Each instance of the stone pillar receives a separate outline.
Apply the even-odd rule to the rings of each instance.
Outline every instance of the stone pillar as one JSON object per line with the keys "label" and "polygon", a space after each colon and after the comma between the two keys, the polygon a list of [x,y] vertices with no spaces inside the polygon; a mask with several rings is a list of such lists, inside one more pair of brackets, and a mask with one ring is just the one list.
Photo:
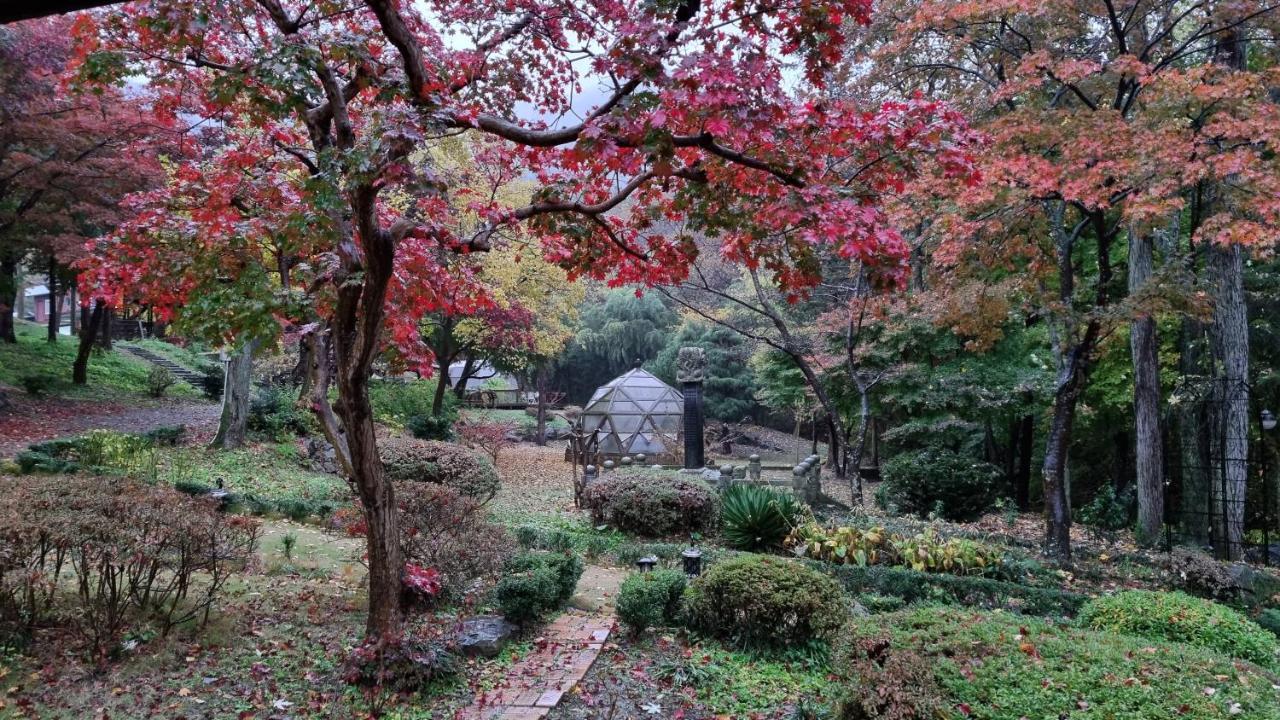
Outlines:
{"label": "stone pillar", "polygon": [[703,468],[704,459],[703,383],[705,376],[706,357],[703,348],[693,347],[681,347],[679,351],[677,363],[677,378],[682,387],[684,410],[684,469],[695,470]]}
{"label": "stone pillar", "polygon": [[733,476],[735,480],[745,480],[747,477],[747,470],[748,470],[746,466],[739,465],[734,467]]}
{"label": "stone pillar", "polygon": [[759,454],[752,454],[749,458],[748,473],[752,481],[759,481],[761,478],[761,460]]}

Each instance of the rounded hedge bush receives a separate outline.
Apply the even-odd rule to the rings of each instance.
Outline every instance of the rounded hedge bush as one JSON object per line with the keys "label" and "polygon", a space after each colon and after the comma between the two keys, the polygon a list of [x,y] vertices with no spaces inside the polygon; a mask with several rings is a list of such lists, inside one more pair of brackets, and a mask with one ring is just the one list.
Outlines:
{"label": "rounded hedge bush", "polygon": [[882,469],[884,481],[875,498],[883,508],[924,518],[937,509],[945,519],[959,521],[973,520],[990,509],[996,498],[1001,472],[995,465],[941,448],[927,448],[897,454],[884,463]]}
{"label": "rounded hedge bush", "polygon": [[572,595],[584,568],[581,558],[573,553],[527,552],[510,558],[506,563],[503,576],[495,589],[495,601],[499,610],[508,621],[521,625],[540,618],[564,605]]}
{"label": "rounded hedge bush", "polygon": [[713,488],[699,479],[677,473],[642,470],[619,470],[610,473],[588,486],[584,494],[584,505],[592,511],[593,521],[598,524],[608,524],[622,531],[650,537],[709,530],[715,526],[719,515],[719,499]]}
{"label": "rounded hedge bush", "polygon": [[635,634],[639,634],[651,627],[676,625],[680,615],[682,596],[688,582],[682,571],[671,569],[631,574],[621,585],[616,602],[616,610],[621,622]]}
{"label": "rounded hedge bush", "polygon": [[744,555],[712,565],[703,575],[689,584],[684,596],[686,620],[693,631],[725,640],[747,651],[773,651],[806,646],[816,641],[828,639],[844,621],[847,612],[840,587],[832,578],[793,560],[763,555]]}
{"label": "rounded hedge bush", "polygon": [[1106,630],[1151,639],[1177,641],[1214,650],[1223,654],[1249,660],[1267,668],[1276,667],[1278,646],[1275,636],[1237,611],[1209,600],[1198,598],[1179,592],[1165,592],[1130,590],[1094,599],[1082,606],[1079,621],[1088,628]]}
{"label": "rounded hedge bush", "polygon": [[1166,720],[1170,718],[1275,718],[1277,705],[1273,675],[1265,669],[1201,647],[1093,630],[1010,613],[933,606],[852,619],[833,645],[832,666],[837,694],[834,720],[893,718],[897,720],[1052,718],[1109,718],[1129,720]]}
{"label": "rounded hedge bush", "polygon": [[450,487],[467,496],[487,501],[495,495],[500,485],[499,479],[493,464],[483,455],[456,444],[434,441],[425,441],[403,438],[390,438],[378,441],[379,455],[387,478],[396,482],[432,482]]}

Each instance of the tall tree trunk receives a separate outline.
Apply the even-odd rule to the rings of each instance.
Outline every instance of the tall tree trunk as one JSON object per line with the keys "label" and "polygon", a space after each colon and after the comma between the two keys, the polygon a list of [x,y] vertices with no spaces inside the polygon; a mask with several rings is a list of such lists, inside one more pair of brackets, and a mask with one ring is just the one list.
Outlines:
{"label": "tall tree trunk", "polygon": [[1045,548],[1046,554],[1062,562],[1068,562],[1071,556],[1070,537],[1071,520],[1066,488],[1067,480],[1066,474],[1067,456],[1081,382],[1081,369],[1077,360],[1071,358],[1060,372],[1054,397],[1049,431],[1047,435],[1043,468],[1043,486],[1046,523]]}
{"label": "tall tree trunk", "polygon": [[437,359],[438,372],[437,383],[432,404],[432,414],[438,416],[442,412],[446,394],[450,386],[450,378],[449,367],[452,363],[452,356],[443,354],[438,354]]}
{"label": "tall tree trunk", "polygon": [[250,340],[243,343],[242,347],[233,351],[229,359],[225,364],[222,405],[219,426],[211,447],[226,449],[233,449],[241,447],[245,444],[251,393],[253,355],[258,345],[257,340]]}
{"label": "tall tree trunk", "polygon": [[1018,466],[1014,485],[1015,493],[1015,501],[1018,508],[1024,511],[1030,509],[1030,484],[1035,424],[1033,415],[1028,414],[1023,416],[1020,421],[1018,457]]}
{"label": "tall tree trunk", "polygon": [[1218,417],[1217,430],[1220,476],[1212,484],[1215,514],[1219,519],[1216,537],[1219,553],[1227,559],[1236,560],[1241,556],[1244,528],[1245,493],[1248,473],[1249,412],[1248,357],[1248,322],[1243,283],[1244,251],[1239,244],[1225,247],[1210,246],[1209,260],[1214,292],[1213,326],[1210,333],[1213,355],[1220,374],[1215,383]]}
{"label": "tall tree trunk", "polygon": [[468,355],[464,362],[463,367],[457,381],[452,383],[452,388],[456,398],[461,401],[465,398],[469,381],[478,374],[478,368],[474,356]]}
{"label": "tall tree trunk", "polygon": [[546,446],[547,405],[547,397],[550,375],[547,363],[543,362],[539,367],[536,376],[537,405],[536,422],[536,444],[540,446]]}
{"label": "tall tree trunk", "polygon": [[47,341],[52,344],[57,342],[60,325],[60,299],[58,293],[58,276],[56,259],[50,256],[48,268],[47,285],[49,293],[49,303],[47,319]]}
{"label": "tall tree trunk", "polygon": [[[1199,544],[1207,542],[1210,536],[1211,496],[1209,489],[1211,475],[1210,430],[1211,424],[1204,402],[1187,402],[1178,407],[1178,419],[1180,478],[1180,530],[1190,539]],[[1207,374],[1202,344],[1205,333],[1204,324],[1192,317],[1182,320],[1179,342],[1180,346],[1179,373],[1186,378],[1204,378]]]}
{"label": "tall tree trunk", "polygon": [[[1157,329],[1154,317],[1148,314],[1131,321],[1130,344],[1134,376],[1135,458],[1135,472],[1138,513],[1137,542],[1148,546],[1158,540],[1164,519],[1163,453],[1160,414],[1161,395]],[[1128,288],[1131,296],[1138,295],[1149,281],[1153,271],[1153,243],[1151,235],[1131,230],[1129,236],[1129,265]]]}
{"label": "tall tree trunk", "polygon": [[110,351],[113,343],[112,332],[113,323],[115,312],[110,306],[104,306],[104,311],[101,320],[98,336],[100,346],[105,350]]}
{"label": "tall tree trunk", "polygon": [[0,256],[0,342],[11,343],[17,343],[14,325],[14,315],[17,308],[17,299],[19,291],[18,272],[18,258],[10,251],[5,251]]}
{"label": "tall tree trunk", "polygon": [[70,333],[73,336],[78,336],[79,332],[78,311],[77,285],[74,281],[69,284],[67,295],[69,299],[68,306]]}
{"label": "tall tree trunk", "polygon": [[104,300],[100,299],[94,302],[92,311],[82,318],[82,327],[78,346],[77,355],[73,364],[73,383],[83,385],[87,383],[87,369],[89,358],[94,346],[97,334],[101,331],[106,311],[106,304]]}

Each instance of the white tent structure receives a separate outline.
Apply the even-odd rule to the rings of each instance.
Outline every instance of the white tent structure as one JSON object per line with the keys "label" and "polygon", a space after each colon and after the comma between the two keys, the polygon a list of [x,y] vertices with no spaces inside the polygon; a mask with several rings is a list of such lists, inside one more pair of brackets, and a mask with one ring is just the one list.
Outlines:
{"label": "white tent structure", "polygon": [[596,433],[599,441],[598,452],[604,455],[616,456],[642,453],[653,456],[677,452],[682,434],[683,410],[683,395],[647,371],[638,368],[627,372],[597,389],[582,411],[579,421],[584,434]]}

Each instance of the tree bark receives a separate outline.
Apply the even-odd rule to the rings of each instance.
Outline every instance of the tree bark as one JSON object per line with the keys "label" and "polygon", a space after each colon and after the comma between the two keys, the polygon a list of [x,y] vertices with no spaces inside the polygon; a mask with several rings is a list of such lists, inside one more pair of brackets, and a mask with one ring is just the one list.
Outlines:
{"label": "tree bark", "polygon": [[100,299],[93,303],[93,310],[83,319],[76,358],[73,364],[73,384],[83,385],[87,383],[87,371],[88,361],[105,316],[106,304],[104,300]]}
{"label": "tree bark", "polygon": [[1217,434],[1219,441],[1217,464],[1220,475],[1212,484],[1214,512],[1217,518],[1216,537],[1219,555],[1234,561],[1241,557],[1244,529],[1245,494],[1248,472],[1249,404],[1248,367],[1248,324],[1243,283],[1244,252],[1240,245],[1221,247],[1216,245],[1209,248],[1209,260],[1214,292],[1213,324],[1210,335],[1213,354],[1221,375],[1215,379],[1216,405],[1218,411]]}
{"label": "tree bark", "polygon": [[1078,397],[1083,388],[1085,367],[1083,347],[1078,346],[1066,357],[1057,379],[1049,431],[1047,435],[1043,468],[1043,487],[1046,522],[1045,553],[1061,562],[1069,562],[1071,557],[1070,536],[1071,519],[1067,494],[1067,479],[1066,475],[1067,457]]}
{"label": "tree bark", "polygon": [[1035,424],[1033,415],[1028,414],[1021,417],[1019,432],[1018,465],[1014,485],[1016,506],[1023,511],[1030,509],[1030,484]]}
{"label": "tree bark", "polygon": [[70,326],[70,334],[77,337],[79,333],[79,324],[78,320],[79,316],[77,312],[78,305],[77,290],[77,286],[75,282],[70,282],[67,292],[67,297],[69,298],[68,307]]}
{"label": "tree bark", "polygon": [[0,257],[0,342],[11,343],[17,343],[14,325],[14,315],[17,308],[18,284],[18,259],[12,252],[4,252]]}
{"label": "tree bark", "polygon": [[438,416],[442,411],[445,398],[451,383],[449,371],[449,367],[452,363],[452,357],[444,355],[437,355],[438,374],[437,383],[432,404],[432,414]]}
{"label": "tree bark", "polygon": [[104,306],[104,309],[100,324],[98,336],[100,346],[105,350],[110,351],[112,347],[113,340],[112,335],[112,328],[115,311],[109,306]]}
{"label": "tree bark", "polygon": [[[1158,541],[1164,518],[1164,491],[1162,435],[1160,423],[1161,396],[1157,330],[1154,317],[1147,313],[1132,321],[1130,327],[1130,347],[1134,376],[1135,458],[1135,473],[1138,514],[1137,541],[1143,545],[1150,545]],[[1149,233],[1129,232],[1129,265],[1128,288],[1131,297],[1139,294],[1150,280],[1153,270],[1154,243]]]}
{"label": "tree bark", "polygon": [[547,402],[547,394],[549,385],[550,373],[546,362],[539,366],[536,377],[536,390],[538,395],[536,421],[536,444],[540,446],[546,446]]}
{"label": "tree bark", "polygon": [[58,291],[58,276],[56,259],[50,257],[48,268],[47,282],[49,294],[49,303],[47,319],[47,343],[57,343],[60,321],[60,305]]}
{"label": "tree bark", "polygon": [[226,449],[235,449],[245,445],[251,393],[253,355],[258,345],[256,341],[250,340],[243,343],[242,347],[234,351],[224,366],[224,379],[222,405],[219,426],[211,447]]}

